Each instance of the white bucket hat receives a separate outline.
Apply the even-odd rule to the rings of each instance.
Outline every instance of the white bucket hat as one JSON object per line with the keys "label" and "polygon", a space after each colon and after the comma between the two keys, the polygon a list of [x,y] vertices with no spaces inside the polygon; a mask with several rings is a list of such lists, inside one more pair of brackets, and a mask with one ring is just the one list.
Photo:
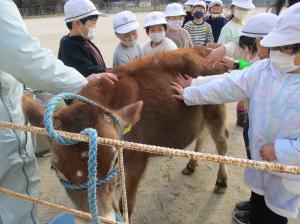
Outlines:
{"label": "white bucket hat", "polygon": [[165,17],[176,16],[185,16],[186,14],[183,9],[183,6],[181,4],[177,3],[170,3],[172,4],[168,4],[165,10]]}
{"label": "white bucket hat", "polygon": [[90,16],[97,15],[105,15],[101,13],[100,13],[95,6],[90,0],[69,0],[65,3],[64,7],[65,21],[67,22],[71,22],[73,21],[82,19]]}
{"label": "white bucket hat", "polygon": [[121,34],[129,33],[130,32],[137,29],[139,26],[136,17],[132,12],[128,11],[123,11],[118,13],[113,16],[113,27],[115,32]]}
{"label": "white bucket hat", "polygon": [[297,3],[287,9],[279,18],[279,19],[275,25],[274,29],[261,41],[261,45],[265,47],[274,47],[285,46],[300,43],[300,3]]}
{"label": "white bucket hat", "polygon": [[220,0],[213,0],[209,3],[208,7],[211,8],[216,5],[220,5],[218,6],[223,7],[223,2]]}
{"label": "white bucket hat", "polygon": [[232,5],[238,6],[238,7],[246,9],[251,9],[255,8],[255,6],[252,2],[252,0],[232,0]]}
{"label": "white bucket hat", "polygon": [[201,0],[195,0],[193,3],[193,7],[199,6],[203,6],[206,10],[206,5],[205,1]]}
{"label": "white bucket hat", "polygon": [[167,22],[165,16],[162,12],[155,11],[150,13],[146,16],[144,24],[144,28],[155,25],[163,24],[167,24]]}
{"label": "white bucket hat", "polygon": [[196,0],[188,0],[183,4],[186,5],[191,5],[192,6],[194,1]]}
{"label": "white bucket hat", "polygon": [[250,18],[242,30],[241,33],[242,36],[252,37],[256,38],[257,37],[263,37],[267,35],[272,31],[274,27],[276,22],[277,22],[279,17],[277,15],[270,13],[260,13]]}

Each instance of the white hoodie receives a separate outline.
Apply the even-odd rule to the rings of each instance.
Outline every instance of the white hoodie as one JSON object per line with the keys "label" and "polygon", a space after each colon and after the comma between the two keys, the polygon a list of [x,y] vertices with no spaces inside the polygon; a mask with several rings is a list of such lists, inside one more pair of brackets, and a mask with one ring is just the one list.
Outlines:
{"label": "white hoodie", "polygon": [[[249,112],[249,132],[251,159],[262,161],[259,152],[262,146],[269,143],[275,143],[276,162],[284,164],[300,166],[300,74],[293,74],[283,73],[271,64],[269,58],[256,63],[241,73],[232,74],[199,86],[192,86],[185,89],[183,94],[184,102],[188,105],[211,104],[220,104],[226,102],[233,102],[250,98]],[[294,175],[263,171],[251,169],[246,169],[245,174],[245,180],[251,190],[260,195],[264,195],[267,206],[276,213],[282,216],[296,218],[298,215],[300,207],[300,176]]]}

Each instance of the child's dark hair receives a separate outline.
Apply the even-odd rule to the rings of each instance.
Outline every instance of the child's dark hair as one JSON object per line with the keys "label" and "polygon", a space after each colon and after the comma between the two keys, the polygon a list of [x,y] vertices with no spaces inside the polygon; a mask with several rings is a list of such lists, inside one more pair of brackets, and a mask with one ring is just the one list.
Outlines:
{"label": "child's dark hair", "polygon": [[[84,24],[89,20],[96,20],[98,19],[98,15],[92,15],[87,17],[86,17],[79,20],[79,22],[80,20],[82,24]],[[66,25],[69,30],[72,30],[72,22],[67,22]]]}
{"label": "child's dark hair", "polygon": [[[163,26],[166,32],[167,30],[167,25],[166,24],[160,24],[163,25]],[[146,32],[149,36],[149,27],[150,29],[149,25],[147,28],[146,26]]]}
{"label": "child's dark hair", "polygon": [[253,37],[241,36],[240,35],[239,42],[239,46],[243,49],[248,49],[250,53],[254,53],[257,52],[256,40],[257,39]]}
{"label": "child's dark hair", "polygon": [[282,10],[286,4],[287,2],[287,7],[289,7],[299,2],[300,2],[300,0],[276,0],[276,2],[269,7],[267,11],[269,11],[274,14],[279,15]]}
{"label": "child's dark hair", "polygon": [[299,52],[300,52],[300,43],[295,44],[289,45],[278,47],[273,48],[273,49],[278,50],[281,48],[291,49],[293,50],[289,53],[294,54],[295,54]]}

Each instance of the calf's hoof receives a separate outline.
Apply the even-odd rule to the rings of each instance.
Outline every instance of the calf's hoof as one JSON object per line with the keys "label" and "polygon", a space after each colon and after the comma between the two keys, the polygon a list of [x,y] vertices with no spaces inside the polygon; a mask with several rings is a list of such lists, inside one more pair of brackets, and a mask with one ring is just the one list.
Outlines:
{"label": "calf's hoof", "polygon": [[185,175],[187,175],[188,176],[193,174],[195,170],[190,168],[188,165],[182,170],[182,174]]}
{"label": "calf's hoof", "polygon": [[225,182],[216,182],[214,190],[214,193],[219,194],[224,194],[227,188],[227,183]]}

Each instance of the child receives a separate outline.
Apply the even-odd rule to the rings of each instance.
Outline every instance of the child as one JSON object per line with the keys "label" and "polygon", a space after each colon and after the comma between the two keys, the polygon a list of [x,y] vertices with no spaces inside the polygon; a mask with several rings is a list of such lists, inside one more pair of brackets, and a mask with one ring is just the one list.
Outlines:
{"label": "child", "polygon": [[137,29],[139,25],[134,14],[129,11],[123,11],[114,15],[113,20],[113,24],[115,35],[121,40],[114,52],[113,59],[113,68],[122,64],[125,64],[134,59],[141,57],[142,53],[140,45],[137,43],[138,35]]}
{"label": "child", "polygon": [[[184,100],[187,105],[217,104],[249,98],[249,135],[251,158],[260,161],[271,161],[291,165],[300,166],[300,103],[299,99],[300,89],[300,3],[297,3],[286,10],[273,29],[261,42],[262,46],[269,48],[270,52],[270,59],[261,60],[242,73],[224,77],[199,86],[182,89],[180,85],[174,84],[173,88],[176,92],[175,98]],[[252,169],[245,169],[245,181],[252,191],[250,202],[251,207],[248,224],[263,224],[267,223],[278,224],[287,224],[287,217],[295,218],[299,215],[300,203],[300,176]]]}
{"label": "child", "polygon": [[191,37],[193,44],[193,46],[200,46],[210,44],[212,44],[214,39],[210,25],[204,21],[204,14],[206,9],[206,5],[205,2],[198,0],[194,2],[192,14],[194,18],[194,20],[189,22],[184,25],[184,29],[186,29],[189,33]]}
{"label": "child", "polygon": [[143,48],[142,50],[142,54],[145,55],[153,54],[153,53],[165,51],[176,50],[177,48],[176,44],[171,40],[169,38],[165,37],[165,33],[167,29],[167,22],[163,13],[159,12],[151,12],[151,13],[147,15],[145,20],[144,27],[146,30],[147,35],[150,37],[151,41],[146,44]]}
{"label": "child", "polygon": [[66,19],[66,24],[70,32],[68,35],[63,37],[60,42],[58,58],[63,61],[65,65],[72,67],[79,71],[82,75],[86,77],[92,74],[100,73],[106,71],[106,66],[102,56],[99,50],[91,41],[96,35],[96,25],[98,18],[100,14],[93,3],[89,0],[70,0],[65,3],[64,7],[64,11]]}
{"label": "child", "polygon": [[181,28],[183,23],[183,20],[185,13],[181,4],[175,3],[170,3],[172,4],[168,4],[165,10],[165,16],[167,20],[168,24],[168,26],[166,36],[170,39],[176,44],[178,48],[189,48],[193,46],[192,43],[191,38],[189,34],[185,29]]}
{"label": "child", "polygon": [[192,15],[193,6],[193,2],[196,0],[188,0],[183,4],[185,5],[187,10],[186,9],[186,14],[184,18],[183,25],[183,26],[188,22],[193,20],[195,18]]}
{"label": "child", "polygon": [[218,40],[222,29],[226,23],[226,19],[222,16],[222,12],[223,2],[220,0],[214,0],[212,1],[211,1],[208,7],[209,16],[206,18],[206,22],[211,25],[212,30],[214,38],[214,42],[217,43]]}
{"label": "child", "polygon": [[[265,14],[259,14],[259,16],[254,18],[252,17],[246,25],[242,30],[241,35],[238,43],[232,41],[220,47],[213,50],[207,59],[207,64],[215,63],[223,58],[225,55],[237,59],[242,59],[247,60],[251,62],[256,55],[253,56],[253,52],[246,52],[247,49],[253,49],[256,53],[255,42],[256,34],[262,34],[268,31],[273,28],[268,25],[274,24],[277,19],[275,15],[268,13]],[[238,102],[237,107],[237,125],[243,127],[246,116],[246,109],[243,102]],[[246,55],[250,56],[251,58],[246,58]],[[249,48],[245,48],[246,45]]]}
{"label": "child", "polygon": [[[241,56],[241,58],[247,58],[253,63],[268,57],[269,56],[269,52],[268,48],[263,47],[260,43],[261,39],[269,33],[273,28],[279,17],[270,13],[262,13],[254,16],[248,21],[242,31],[242,35],[238,44],[234,42],[229,42],[228,44],[232,43],[232,46],[229,52],[227,50],[225,55],[233,56],[232,52],[235,52],[238,58]],[[200,86],[206,83],[216,79],[222,78],[226,75],[234,75],[235,73],[244,72],[240,70],[236,70],[232,72],[219,75],[208,76],[204,77],[200,76],[196,79],[192,79],[191,77],[187,76],[183,77],[179,76],[178,81],[183,87],[191,86]],[[250,201],[243,201],[236,204],[236,208],[234,214],[234,219],[239,223],[248,223],[242,221],[247,219],[251,208]],[[248,159],[251,159],[249,145],[248,132],[249,122],[248,117],[246,112],[246,121],[244,125],[243,135]],[[240,69],[238,65],[235,69]],[[247,100],[245,104],[248,105]]]}
{"label": "child", "polygon": [[230,9],[232,14],[229,19],[229,21],[223,28],[219,37],[218,42],[220,44],[225,44],[231,41],[239,42],[238,41],[238,39],[240,35],[240,33],[243,27],[243,23],[245,18],[250,10],[251,9],[255,8],[254,3],[253,5],[252,0],[233,0]]}

